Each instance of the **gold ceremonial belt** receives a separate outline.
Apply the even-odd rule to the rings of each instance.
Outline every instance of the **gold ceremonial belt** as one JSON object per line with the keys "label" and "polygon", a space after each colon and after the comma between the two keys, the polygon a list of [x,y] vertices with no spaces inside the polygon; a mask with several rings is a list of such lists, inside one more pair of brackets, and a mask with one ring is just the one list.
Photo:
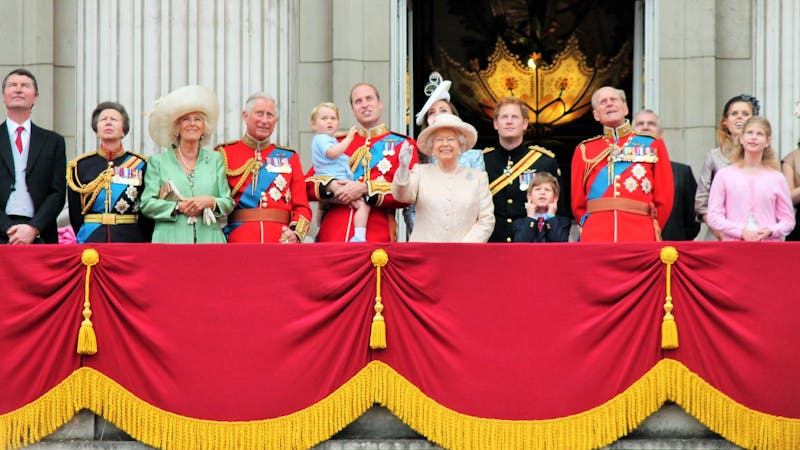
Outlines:
{"label": "gold ceremonial belt", "polygon": [[100,223],[104,225],[131,224],[137,223],[138,219],[138,215],[134,215],[132,214],[126,215],[107,213],[101,214],[88,214],[84,216],[84,223]]}

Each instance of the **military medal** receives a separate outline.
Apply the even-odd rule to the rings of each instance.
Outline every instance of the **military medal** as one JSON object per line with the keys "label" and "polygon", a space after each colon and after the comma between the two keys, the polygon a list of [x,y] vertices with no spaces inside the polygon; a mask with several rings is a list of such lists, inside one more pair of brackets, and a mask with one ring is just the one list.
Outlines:
{"label": "military medal", "polygon": [[519,189],[522,191],[526,191],[531,183],[534,173],[535,175],[535,170],[531,171],[526,171],[520,174],[519,179]]}
{"label": "military medal", "polygon": [[284,157],[280,158],[280,166],[279,173],[291,173],[292,171],[291,165],[289,163],[289,159]]}
{"label": "military medal", "polygon": [[509,157],[507,164],[507,165],[503,170],[503,175],[507,177],[511,175],[512,171],[512,167],[513,163],[511,159]]}
{"label": "military medal", "polygon": [[391,170],[392,166],[391,162],[386,158],[383,158],[376,166],[381,173],[384,174]]}
{"label": "military medal", "polygon": [[386,138],[388,139],[384,139],[384,149],[382,153],[383,157],[390,156],[394,156],[396,152],[395,151],[395,143],[399,140],[391,138]]}
{"label": "military medal", "polygon": [[286,187],[287,183],[286,179],[282,176],[282,175],[278,174],[273,182],[273,183],[278,189],[282,191]]}

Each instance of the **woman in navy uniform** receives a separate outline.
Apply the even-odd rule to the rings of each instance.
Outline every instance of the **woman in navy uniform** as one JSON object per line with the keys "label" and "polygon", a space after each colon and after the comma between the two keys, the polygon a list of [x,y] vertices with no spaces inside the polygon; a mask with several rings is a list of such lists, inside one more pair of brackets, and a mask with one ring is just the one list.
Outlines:
{"label": "woman in navy uniform", "polygon": [[67,165],[67,176],[70,223],[75,231],[78,243],[93,242],[149,242],[153,228],[153,222],[139,213],[139,202],[143,189],[147,158],[142,155],[123,149],[122,139],[130,129],[129,117],[124,107],[117,102],[101,102],[91,114],[91,126],[101,143],[96,151],[79,156]]}

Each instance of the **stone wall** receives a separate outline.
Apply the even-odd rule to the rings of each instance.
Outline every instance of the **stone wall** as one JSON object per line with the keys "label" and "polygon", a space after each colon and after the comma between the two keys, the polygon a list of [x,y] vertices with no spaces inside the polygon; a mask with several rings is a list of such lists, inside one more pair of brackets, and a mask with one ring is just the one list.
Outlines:
{"label": "stone wall", "polygon": [[[679,449],[694,450],[732,450],[740,448],[719,437],[674,404],[667,404],[643,422],[635,431],[606,448],[610,450]],[[331,439],[313,448],[317,450],[419,450],[440,449],[403,423],[383,407],[375,406]],[[75,449],[118,450],[135,450],[151,448],[133,440],[113,425],[88,411],[83,411],[71,421],[45,440],[30,447],[39,450],[71,450]]]}

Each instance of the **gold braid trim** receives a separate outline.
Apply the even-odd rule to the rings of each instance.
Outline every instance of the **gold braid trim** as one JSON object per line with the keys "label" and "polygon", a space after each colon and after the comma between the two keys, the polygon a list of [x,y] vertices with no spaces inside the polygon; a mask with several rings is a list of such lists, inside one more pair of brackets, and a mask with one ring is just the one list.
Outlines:
{"label": "gold braid trim", "polygon": [[85,185],[80,183],[77,172],[77,159],[70,162],[67,169],[66,178],[69,188],[81,195],[81,202],[82,208],[81,213],[85,215],[95,202],[101,190],[105,189],[107,190],[105,210],[107,212],[110,207],[110,193],[111,183],[114,172],[113,164],[111,164],[93,180]]}
{"label": "gold braid trim", "polygon": [[[242,175],[247,172],[253,173],[254,169],[257,170],[258,166],[258,162],[255,157],[249,159],[241,166],[237,169],[230,169],[225,149],[219,146],[219,153],[221,154],[225,170],[226,175],[230,177]],[[235,196],[243,186],[247,178],[246,176],[241,176],[241,177],[235,186],[231,190],[231,197]]]}
{"label": "gold braid trim", "polygon": [[30,403],[0,416],[0,446],[14,448],[37,442],[71,419],[75,413],[85,408],[101,415],[140,442],[163,449],[309,448],[329,438],[361,415],[375,403],[383,405],[404,422],[433,442],[447,448],[471,450],[537,448],[559,449],[598,448],[610,444],[639,426],[643,420],[661,407],[665,400],[672,400],[713,431],[740,447],[779,450],[800,448],[800,419],[781,417],[753,410],[737,402],[712,386],[677,360],[663,359],[618,395],[593,408],[568,416],[537,420],[511,420],[471,416],[440,405],[385,362],[372,361],[341,386],[320,401],[296,412],[269,419],[233,422],[205,420],[178,415],[145,402],[101,372],[87,367],[77,369],[57,386]]}
{"label": "gold braid trim", "polygon": [[591,171],[603,160],[604,160],[610,155],[614,147],[615,146],[611,145],[604,150],[596,157],[592,159],[587,159],[585,146],[582,142],[579,147],[581,152],[582,157],[586,165],[583,176],[583,183],[584,187]]}
{"label": "gold braid trim", "polygon": [[[355,172],[364,157],[370,151],[370,147],[366,143],[358,148],[351,156],[349,162],[351,171]],[[368,158],[365,168],[365,179],[368,179],[368,168],[369,160]]]}

